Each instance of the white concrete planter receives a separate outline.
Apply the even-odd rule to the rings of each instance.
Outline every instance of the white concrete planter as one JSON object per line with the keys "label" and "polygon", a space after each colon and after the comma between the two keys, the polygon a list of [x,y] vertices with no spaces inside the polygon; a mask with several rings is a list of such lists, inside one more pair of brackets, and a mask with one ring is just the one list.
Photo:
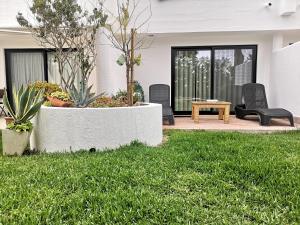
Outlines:
{"label": "white concrete planter", "polygon": [[3,129],[2,132],[3,152],[4,155],[22,155],[23,153],[26,149],[29,143],[30,132],[23,132],[19,133],[15,131],[7,129]]}
{"label": "white concrete planter", "polygon": [[150,146],[158,146],[162,141],[162,107],[158,104],[147,104],[143,106],[107,108],[59,108],[42,106],[39,113],[34,120],[34,129],[31,141],[31,147],[42,151],[51,152],[66,152],[82,150],[87,150],[94,148],[98,150],[113,149],[131,142],[137,140]]}

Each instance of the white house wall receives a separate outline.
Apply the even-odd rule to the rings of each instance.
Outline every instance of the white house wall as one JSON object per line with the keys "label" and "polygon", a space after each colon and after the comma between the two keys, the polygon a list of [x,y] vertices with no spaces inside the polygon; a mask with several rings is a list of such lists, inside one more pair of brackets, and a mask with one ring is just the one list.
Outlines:
{"label": "white house wall", "polygon": [[143,51],[142,54],[142,65],[136,69],[136,79],[141,82],[148,100],[148,89],[150,84],[157,83],[162,83],[171,85],[171,47],[182,46],[204,46],[227,45],[258,45],[257,68],[257,82],[265,83],[268,91],[268,84],[270,73],[270,60],[272,49],[271,40],[271,36],[267,35],[260,35],[260,36],[248,34],[187,34],[185,35],[178,35],[162,37],[157,37],[154,42],[151,48]]}
{"label": "white house wall", "polygon": [[[300,11],[298,7],[296,12],[288,16],[280,16],[284,6],[289,12],[293,7],[289,2],[296,1],[296,6],[300,4],[300,0],[212,0],[142,0],[140,5],[146,5],[150,1],[152,6],[152,17],[149,32],[158,33],[193,32],[228,31],[244,31],[267,30],[288,30],[300,28]],[[29,1],[25,0],[0,0],[0,27],[17,27],[18,25],[15,19],[17,12],[23,12],[26,16]],[[106,0],[105,3],[112,9],[116,1]],[[271,7],[265,6],[268,2],[272,3]],[[97,0],[88,1],[93,5]],[[85,6],[87,1],[81,0]]]}
{"label": "white house wall", "polygon": [[[152,6],[152,14],[153,14],[150,25],[149,32],[158,33],[196,32],[229,31],[244,31],[267,30],[281,30],[300,29],[300,11],[299,6],[297,12],[292,14],[289,16],[279,16],[282,11],[282,7],[289,4],[282,4],[282,2],[288,2],[293,0],[209,0],[150,0]],[[115,1],[106,1],[106,4],[114,5]],[[142,5],[145,5],[150,1],[148,0],[142,0]],[[296,0],[296,5],[300,5],[300,0]],[[272,3],[272,6],[267,6],[267,3]]]}
{"label": "white house wall", "polygon": [[285,108],[289,110],[294,113],[294,116],[300,117],[300,90],[299,86],[300,82],[300,69],[299,65],[300,53],[300,42],[299,42],[292,45],[279,50],[273,51],[272,62],[272,78],[270,81],[271,90],[272,94],[269,99],[269,104],[273,107],[280,107]]}

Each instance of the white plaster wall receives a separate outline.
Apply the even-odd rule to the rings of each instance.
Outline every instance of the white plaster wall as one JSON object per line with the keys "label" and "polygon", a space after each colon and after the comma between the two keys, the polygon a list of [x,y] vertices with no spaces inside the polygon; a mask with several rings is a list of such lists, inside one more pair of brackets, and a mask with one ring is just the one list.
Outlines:
{"label": "white plaster wall", "polygon": [[[271,0],[267,1],[263,0],[163,0],[150,0],[153,14],[149,31],[154,33],[179,32],[200,32],[223,31],[241,31],[264,30],[279,30],[300,29],[300,17],[299,6],[297,12],[289,16],[280,16],[282,1],[288,2],[292,0]],[[16,14],[20,11],[26,14],[28,2],[27,0],[0,0],[0,27],[17,27],[18,25],[15,19]],[[108,6],[113,8],[115,1],[107,0],[106,3]],[[266,7],[266,2],[272,2],[272,7]],[[149,0],[142,0],[141,5],[147,4]],[[92,0],[90,1],[93,5],[97,0]],[[297,0],[296,4],[299,5],[300,0]],[[81,2],[88,2],[83,0]]]}
{"label": "white plaster wall", "polygon": [[284,33],[283,46],[284,47],[288,46],[291,43],[295,43],[300,41],[300,30],[293,30],[295,31],[290,31],[286,33]]}
{"label": "white plaster wall", "polygon": [[104,92],[108,94],[115,93],[120,89],[122,90],[126,89],[126,79],[125,66],[119,66],[116,62],[121,53],[119,50],[114,49],[111,45],[107,40],[103,32],[99,31],[96,42],[97,54],[96,67],[97,65],[97,92],[100,93]]}
{"label": "white plaster wall", "polygon": [[296,117],[300,117],[300,90],[299,86],[300,82],[300,69],[299,65],[300,53],[300,42],[299,42],[292,45],[273,52],[272,61],[272,68],[271,72],[272,76],[270,82],[271,90],[271,94],[267,97],[269,97],[269,101],[270,107],[276,107],[285,108],[291,111]]}
{"label": "white plaster wall", "polygon": [[272,49],[272,35],[263,33],[250,33],[247,32],[243,33],[217,33],[179,34],[170,34],[161,36],[157,35],[154,37],[154,41],[151,48],[142,51],[142,65],[136,68],[136,78],[142,85],[144,89],[147,101],[148,99],[148,90],[150,85],[156,83],[161,83],[171,85],[171,47],[182,46],[200,46],[223,45],[258,45],[257,68],[257,81],[266,85],[267,93],[269,90],[270,68]]}
{"label": "white plaster wall", "polygon": [[95,147],[98,150],[112,149],[117,148],[122,145],[130,144],[131,141],[137,140],[150,146],[158,146],[162,141],[162,106],[159,104],[149,104],[144,106],[132,107],[106,108],[66,108],[42,107],[34,121],[34,130],[31,139],[31,147],[48,152],[66,152],[82,150],[88,150]]}
{"label": "white plaster wall", "polygon": [[[293,0],[208,0],[150,0],[152,5],[152,10],[153,14],[150,25],[149,32],[158,33],[192,32],[230,31],[244,31],[267,30],[279,30],[300,29],[300,12],[298,7],[298,11],[290,16],[279,16],[282,11],[283,2],[288,2]],[[116,3],[113,1],[105,1],[111,7]],[[142,4],[145,5],[150,1],[148,0],[142,0]],[[270,2],[272,3],[272,7],[266,7],[266,3]],[[300,1],[297,0],[296,4],[299,5]]]}

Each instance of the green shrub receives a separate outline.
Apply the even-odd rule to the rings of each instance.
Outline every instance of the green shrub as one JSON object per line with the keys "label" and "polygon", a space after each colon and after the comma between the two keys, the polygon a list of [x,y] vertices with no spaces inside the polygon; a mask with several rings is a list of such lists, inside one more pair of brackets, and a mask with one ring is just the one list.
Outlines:
{"label": "green shrub", "polygon": [[144,102],[144,92],[142,87],[138,81],[135,81],[134,90],[134,98],[137,98],[137,101],[142,102]]}
{"label": "green shrub", "polygon": [[51,107],[52,105],[50,101],[45,101],[43,104],[44,106]]}
{"label": "green shrub", "polygon": [[128,91],[119,89],[117,93],[115,95],[114,94],[112,98],[115,100],[120,100],[126,102],[127,102],[127,92]]}
{"label": "green shrub", "polygon": [[50,96],[53,92],[59,91],[63,91],[62,90],[59,85],[53,83],[49,83],[45,81],[37,81],[31,84],[29,84],[29,87],[34,88],[36,88],[34,89],[38,91],[40,90],[44,90],[44,97]]}
{"label": "green shrub", "polygon": [[[142,87],[138,81],[135,81],[134,87],[133,100],[134,105],[137,102],[144,102],[144,92]],[[127,92],[128,91],[119,89],[119,90],[113,97],[113,99],[120,100],[126,102],[127,102]]]}
{"label": "green shrub", "polygon": [[27,121],[27,122],[19,124],[16,124],[13,122],[7,125],[7,129],[14,130],[19,133],[27,131],[31,131],[33,128],[33,124],[29,121]]}

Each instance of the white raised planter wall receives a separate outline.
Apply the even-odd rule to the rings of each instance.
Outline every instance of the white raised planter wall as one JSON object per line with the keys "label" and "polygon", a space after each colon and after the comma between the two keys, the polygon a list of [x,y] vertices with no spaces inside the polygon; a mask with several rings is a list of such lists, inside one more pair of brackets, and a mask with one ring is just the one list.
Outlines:
{"label": "white raised planter wall", "polygon": [[87,150],[94,148],[98,150],[113,149],[117,148],[122,145],[130,144],[131,141],[137,140],[150,146],[158,146],[162,141],[162,106],[159,104],[149,104],[141,106],[108,108],[63,108],[47,107],[43,106],[34,121],[34,130],[31,139],[31,148],[33,148],[50,153],[57,152],[68,152],[82,150]]}

